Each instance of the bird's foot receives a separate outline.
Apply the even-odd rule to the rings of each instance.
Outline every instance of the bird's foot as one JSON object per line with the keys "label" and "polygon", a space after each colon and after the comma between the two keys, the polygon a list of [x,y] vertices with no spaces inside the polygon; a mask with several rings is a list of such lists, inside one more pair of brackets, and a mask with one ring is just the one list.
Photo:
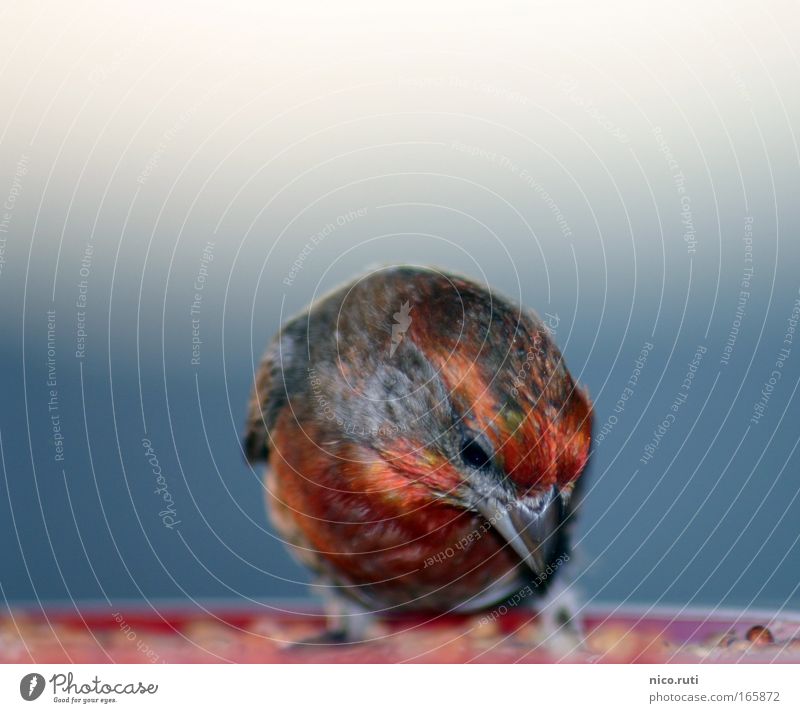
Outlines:
{"label": "bird's foot", "polygon": [[357,642],[350,639],[346,631],[339,629],[328,629],[322,632],[294,642],[288,642],[283,646],[284,650],[290,651],[301,650],[307,651],[311,647],[317,647],[321,648],[335,646],[344,646],[357,644]]}

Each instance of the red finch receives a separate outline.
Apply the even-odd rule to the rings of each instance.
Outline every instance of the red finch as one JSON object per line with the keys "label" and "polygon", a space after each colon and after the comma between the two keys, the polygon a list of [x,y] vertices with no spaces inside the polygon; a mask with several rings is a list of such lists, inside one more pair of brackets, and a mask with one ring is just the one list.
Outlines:
{"label": "red finch", "polygon": [[[299,560],[312,568],[337,603],[375,613],[403,610],[435,612],[477,610],[508,598],[522,588],[543,594],[568,548],[566,525],[572,514],[571,496],[588,459],[593,409],[587,395],[575,384],[550,333],[535,313],[464,277],[416,267],[394,267],[368,274],[324,297],[284,325],[267,350],[257,374],[244,443],[249,461],[268,460],[266,479],[267,500],[275,526]],[[358,636],[353,616],[337,619],[334,633],[348,640]]]}

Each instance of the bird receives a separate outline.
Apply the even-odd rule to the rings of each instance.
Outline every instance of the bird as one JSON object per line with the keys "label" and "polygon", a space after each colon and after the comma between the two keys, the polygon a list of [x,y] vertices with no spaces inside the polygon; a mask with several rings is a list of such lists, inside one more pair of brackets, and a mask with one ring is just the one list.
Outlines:
{"label": "bird", "polygon": [[317,588],[324,593],[329,620],[325,641],[354,642],[366,636],[367,622],[401,612],[436,615],[486,610],[525,588],[538,599],[546,595],[568,550],[578,491],[590,455],[593,407],[587,391],[573,380],[551,332],[534,311],[465,276],[427,266],[395,265],[376,268],[316,300],[303,312],[288,320],[269,344],[256,372],[242,444],[246,459],[254,466],[265,461],[264,490],[273,525],[293,555],[313,571]]}

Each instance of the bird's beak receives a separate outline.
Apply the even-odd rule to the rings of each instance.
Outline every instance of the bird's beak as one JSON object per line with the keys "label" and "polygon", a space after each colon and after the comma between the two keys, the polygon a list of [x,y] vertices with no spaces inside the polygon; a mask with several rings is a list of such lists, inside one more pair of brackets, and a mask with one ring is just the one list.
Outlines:
{"label": "bird's beak", "polygon": [[519,556],[536,574],[542,574],[548,565],[547,551],[553,546],[560,515],[560,499],[555,488],[535,506],[520,500],[509,505],[505,505],[495,500],[484,499],[477,508],[487,520],[514,549]]}

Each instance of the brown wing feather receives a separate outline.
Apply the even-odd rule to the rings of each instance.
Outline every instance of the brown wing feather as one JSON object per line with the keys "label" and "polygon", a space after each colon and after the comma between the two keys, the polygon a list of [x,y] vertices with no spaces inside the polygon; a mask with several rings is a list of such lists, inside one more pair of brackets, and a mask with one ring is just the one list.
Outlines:
{"label": "brown wing feather", "polygon": [[242,441],[243,450],[248,462],[253,463],[267,460],[269,455],[269,438],[265,409],[271,388],[273,369],[268,353],[262,361],[256,376],[255,382],[248,405],[248,412],[245,430]]}

